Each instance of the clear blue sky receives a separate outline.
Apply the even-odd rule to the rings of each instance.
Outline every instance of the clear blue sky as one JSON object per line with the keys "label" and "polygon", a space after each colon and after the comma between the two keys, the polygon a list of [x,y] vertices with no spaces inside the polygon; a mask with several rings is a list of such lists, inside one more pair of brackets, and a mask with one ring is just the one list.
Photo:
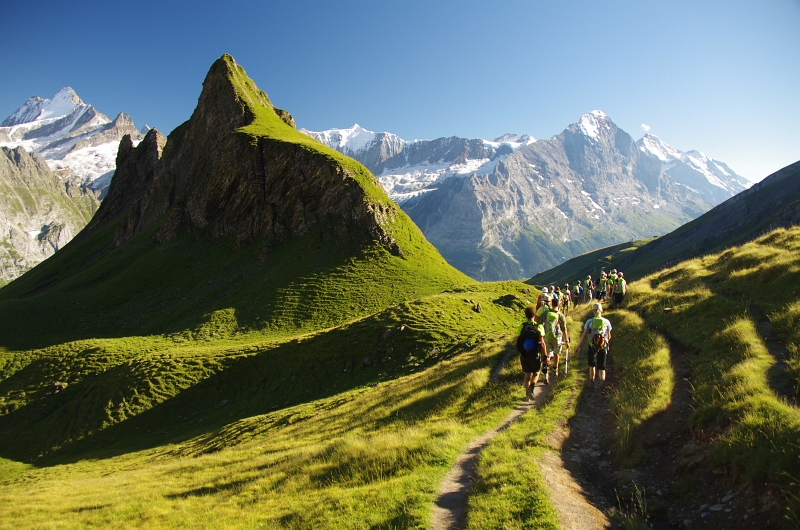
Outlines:
{"label": "clear blue sky", "polygon": [[393,132],[407,139],[451,136],[494,138],[506,132],[530,133],[537,138],[549,138],[590,110],[599,109],[637,139],[645,123],[663,140],[681,150],[699,149],[754,181],[800,158],[800,0],[745,1],[430,1],[196,1],[70,2],[0,0],[0,48],[5,56],[0,92],[0,121],[34,95],[50,98],[63,86],[72,86],[83,100],[112,118],[120,111],[128,112],[138,126],[148,124],[166,134],[192,114],[208,67],[223,53],[232,54],[277,106],[291,111],[300,127],[316,130],[360,124],[371,130]]}

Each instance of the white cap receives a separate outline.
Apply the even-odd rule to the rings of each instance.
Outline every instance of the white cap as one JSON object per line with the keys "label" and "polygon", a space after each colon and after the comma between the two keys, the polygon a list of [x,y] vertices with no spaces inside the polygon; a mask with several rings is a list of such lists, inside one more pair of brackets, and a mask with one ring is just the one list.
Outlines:
{"label": "white cap", "polygon": [[542,293],[548,293],[549,291],[548,292],[548,287],[543,287],[542,289]]}
{"label": "white cap", "polygon": [[598,310],[602,311],[603,310],[602,305],[600,302],[595,302],[592,307],[592,310]]}

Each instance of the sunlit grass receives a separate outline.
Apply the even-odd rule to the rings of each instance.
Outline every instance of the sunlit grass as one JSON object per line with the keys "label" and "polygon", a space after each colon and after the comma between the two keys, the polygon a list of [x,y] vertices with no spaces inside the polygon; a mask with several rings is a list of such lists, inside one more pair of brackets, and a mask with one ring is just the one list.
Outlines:
{"label": "sunlit grass", "polygon": [[0,503],[10,508],[1,515],[5,523],[24,521],[23,526],[38,527],[55,520],[65,527],[104,526],[167,527],[206,526],[249,527],[266,524],[292,528],[369,528],[375,526],[426,527],[437,486],[453,459],[472,437],[498,423],[519,398],[517,387],[489,382],[489,371],[502,352],[503,343],[487,342],[427,369],[374,387],[354,389],[328,398],[262,415],[246,418],[187,440],[116,456],[51,467],[12,469],[0,487]]}
{"label": "sunlit grass", "polygon": [[[683,344],[690,356],[694,376],[692,392],[696,408],[691,419],[694,430],[700,438],[714,443],[713,457],[717,463],[735,467],[751,480],[788,485],[787,476],[800,476],[800,410],[779,397],[769,383],[766,372],[777,363],[756,327],[757,319],[767,315],[790,352],[796,352],[797,332],[797,301],[800,297],[800,254],[797,250],[800,239],[800,228],[778,230],[740,248],[730,249],[720,254],[688,261],[632,284],[626,306],[638,312],[648,324]],[[797,382],[797,356],[787,361]]]}
{"label": "sunlit grass", "polygon": [[671,365],[669,346],[664,338],[647,328],[643,320],[636,314],[626,310],[618,309],[606,316],[612,320],[614,328],[612,344],[614,357],[615,383],[611,392],[609,406],[616,419],[619,436],[618,440],[620,456],[624,458],[630,455],[633,448],[632,442],[637,426],[659,412],[665,410],[670,403],[674,385],[674,373]]}

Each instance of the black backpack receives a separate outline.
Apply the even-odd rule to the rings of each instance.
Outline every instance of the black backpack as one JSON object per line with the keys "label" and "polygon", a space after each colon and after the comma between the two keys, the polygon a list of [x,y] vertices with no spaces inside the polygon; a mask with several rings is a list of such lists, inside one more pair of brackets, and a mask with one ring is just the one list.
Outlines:
{"label": "black backpack", "polygon": [[534,357],[540,355],[540,345],[541,335],[538,324],[531,322],[525,322],[522,327],[521,331],[516,343],[516,348],[519,353],[526,357]]}

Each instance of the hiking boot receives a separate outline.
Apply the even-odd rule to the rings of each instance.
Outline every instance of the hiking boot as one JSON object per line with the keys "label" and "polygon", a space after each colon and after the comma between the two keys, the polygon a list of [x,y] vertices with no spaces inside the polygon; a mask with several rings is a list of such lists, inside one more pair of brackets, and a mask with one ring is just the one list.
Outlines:
{"label": "hiking boot", "polygon": [[532,397],[534,385],[530,384],[526,389],[526,393],[525,402],[529,402],[533,400],[533,395]]}
{"label": "hiking boot", "polygon": [[545,383],[546,385],[550,383],[550,374],[549,372],[545,374]]}

